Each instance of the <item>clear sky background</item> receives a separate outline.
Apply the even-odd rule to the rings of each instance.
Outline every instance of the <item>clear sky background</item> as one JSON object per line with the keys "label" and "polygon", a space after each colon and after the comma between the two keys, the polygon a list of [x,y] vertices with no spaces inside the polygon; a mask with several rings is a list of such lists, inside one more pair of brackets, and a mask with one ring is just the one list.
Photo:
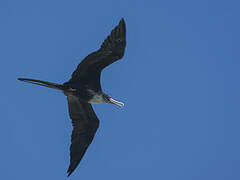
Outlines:
{"label": "clear sky background", "polygon": [[66,179],[66,173],[69,163],[69,149],[72,126],[68,115],[66,98],[61,92],[16,81],[16,77],[26,77],[61,83],[67,81],[78,64],[84,57],[98,48],[109,33],[118,23],[121,17],[125,18],[127,29],[127,46],[124,59],[105,69],[102,74],[102,86],[104,91],[119,100],[125,102],[125,108],[119,108],[110,104],[93,105],[101,123],[94,140],[77,169],[71,176],[72,180],[82,179],[87,180],[99,179],[106,180],[144,180],[149,179],[158,180],[240,180],[240,147],[239,143],[240,131],[240,86],[239,82],[240,72],[240,10],[240,2],[236,0],[169,0],[159,1],[125,0],[117,1],[43,0],[39,1],[27,0],[0,0],[0,77],[1,81],[0,106],[1,115],[0,128],[0,179],[9,180],[42,180],[48,179],[55,180]]}

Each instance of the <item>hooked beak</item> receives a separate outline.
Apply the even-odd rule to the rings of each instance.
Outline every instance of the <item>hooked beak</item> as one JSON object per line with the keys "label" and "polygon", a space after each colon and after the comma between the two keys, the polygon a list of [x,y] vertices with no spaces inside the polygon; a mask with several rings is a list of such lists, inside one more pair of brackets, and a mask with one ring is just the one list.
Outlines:
{"label": "hooked beak", "polygon": [[123,107],[124,105],[124,103],[118,101],[113,99],[114,98],[109,98],[108,101],[109,99],[108,103],[114,104],[118,106]]}

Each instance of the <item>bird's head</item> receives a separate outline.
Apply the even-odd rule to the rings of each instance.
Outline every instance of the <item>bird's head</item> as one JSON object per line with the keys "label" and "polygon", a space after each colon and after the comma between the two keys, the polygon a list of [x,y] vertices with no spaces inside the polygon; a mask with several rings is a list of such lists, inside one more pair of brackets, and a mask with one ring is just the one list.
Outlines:
{"label": "bird's head", "polygon": [[103,98],[104,102],[114,104],[118,106],[123,107],[124,105],[124,103],[120,102],[116,100],[115,100],[108,95],[104,93],[103,96]]}

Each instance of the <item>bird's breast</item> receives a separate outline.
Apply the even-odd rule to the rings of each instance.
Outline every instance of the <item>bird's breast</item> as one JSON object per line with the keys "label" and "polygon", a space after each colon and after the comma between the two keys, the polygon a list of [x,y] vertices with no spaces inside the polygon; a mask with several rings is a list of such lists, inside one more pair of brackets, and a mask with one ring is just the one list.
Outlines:
{"label": "bird's breast", "polygon": [[93,96],[88,102],[92,104],[99,104],[103,102],[104,100],[102,96],[102,94],[94,94]]}
{"label": "bird's breast", "polygon": [[96,92],[90,89],[88,89],[88,93],[92,96],[91,97],[88,101],[88,103],[95,104],[99,104],[103,102],[104,102],[103,96],[101,92]]}

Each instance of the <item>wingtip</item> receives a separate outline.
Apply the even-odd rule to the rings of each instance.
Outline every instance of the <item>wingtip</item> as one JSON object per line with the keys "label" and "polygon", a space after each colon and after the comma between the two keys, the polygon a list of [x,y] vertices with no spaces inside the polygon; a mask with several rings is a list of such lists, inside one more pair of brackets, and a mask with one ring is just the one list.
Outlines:
{"label": "wingtip", "polygon": [[68,170],[67,173],[67,177],[69,177],[72,173],[74,171]]}
{"label": "wingtip", "polygon": [[124,24],[125,26],[125,21],[123,17],[120,19],[119,25],[120,24]]}
{"label": "wingtip", "polygon": [[122,17],[120,21],[118,26],[120,27],[123,37],[127,38],[126,37],[126,26],[124,18]]}

